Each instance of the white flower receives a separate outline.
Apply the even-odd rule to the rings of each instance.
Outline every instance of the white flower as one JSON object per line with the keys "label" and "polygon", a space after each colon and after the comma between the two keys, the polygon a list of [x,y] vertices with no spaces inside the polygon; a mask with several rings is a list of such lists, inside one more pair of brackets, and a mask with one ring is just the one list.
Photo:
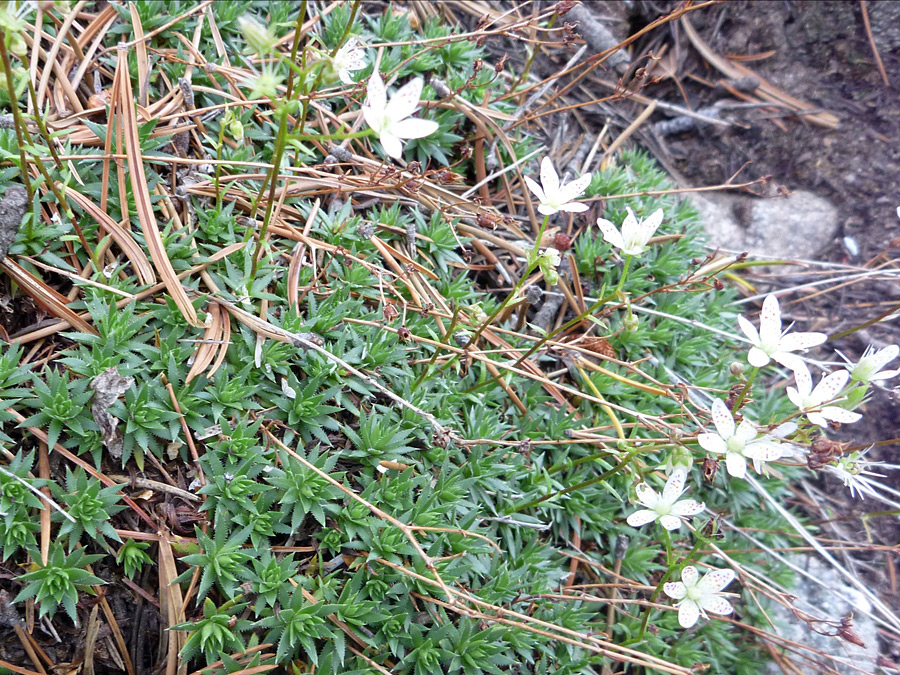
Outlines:
{"label": "white flower", "polygon": [[755,367],[763,367],[773,360],[793,370],[802,362],[800,357],[790,352],[806,349],[824,343],[828,336],[819,332],[789,333],[787,329],[783,333],[779,300],[771,294],[765,298],[760,315],[760,332],[743,316],[738,316],[738,322],[741,329],[753,345],[748,354],[748,362]]}
{"label": "white flower", "polygon": [[351,72],[363,69],[365,66],[365,50],[360,47],[356,38],[351,38],[337,51],[332,60],[333,64],[338,73],[340,80],[346,84],[353,84],[354,82],[350,74]]}
{"label": "white flower", "polygon": [[634,512],[628,517],[626,522],[633,527],[639,527],[647,523],[658,520],[663,527],[668,530],[676,530],[681,526],[681,517],[697,515],[704,510],[705,504],[688,499],[677,501],[685,490],[686,473],[682,471],[675,471],[668,479],[661,495],[646,483],[640,483],[636,488],[637,497],[641,504],[648,508]]}
{"label": "white flower", "polygon": [[775,460],[782,456],[783,448],[776,442],[767,437],[757,438],[758,433],[754,425],[745,417],[736,428],[732,414],[721,399],[716,399],[711,407],[712,419],[718,433],[701,433],[698,437],[699,445],[711,453],[725,454],[726,469],[730,475],[742,479],[746,473],[746,459],[748,458],[762,462]]}
{"label": "white flower", "polygon": [[887,477],[883,474],[879,474],[869,470],[869,467],[882,465],[882,463],[868,461],[862,458],[871,448],[863,452],[855,451],[841,457],[836,460],[835,464],[829,464],[824,467],[827,471],[838,477],[851,492],[851,496],[858,494],[863,500],[867,494],[878,499],[882,498],[874,487],[879,483],[868,477]]}
{"label": "white flower", "polygon": [[[764,438],[775,442],[780,448],[782,452],[779,459],[783,459],[787,457],[791,457],[802,453],[801,448],[790,443],[778,442],[796,431],[798,427],[797,423],[793,422],[785,422],[766,434],[765,433]],[[767,468],[763,460],[758,458],[753,458],[753,464],[755,472],[768,476]]]}
{"label": "white flower", "polygon": [[627,215],[622,225],[620,232],[613,223],[602,218],[597,219],[597,224],[603,233],[604,239],[618,248],[626,255],[640,255],[644,251],[649,240],[653,235],[663,220],[663,209],[658,209],[645,219],[638,221],[630,207],[626,207]]}
{"label": "white flower", "polygon": [[[857,364],[850,369],[850,380],[864,384],[868,384],[873,381],[883,381],[900,375],[900,370],[882,371],[885,365],[900,355],[900,347],[896,345],[891,345],[876,351],[871,345],[867,348]],[[849,363],[853,363],[842,354],[840,355]]]}
{"label": "white flower", "polygon": [[826,427],[829,420],[842,423],[852,423],[861,419],[862,415],[836,406],[822,405],[837,398],[848,382],[850,375],[849,371],[843,370],[837,371],[824,377],[813,390],[812,377],[806,365],[801,360],[794,372],[796,387],[787,387],[788,396],[801,412],[805,413],[810,422],[821,427]]}
{"label": "white flower", "polygon": [[664,585],[664,591],[669,597],[681,601],[674,606],[679,608],[678,621],[683,628],[689,628],[696,623],[700,615],[708,618],[706,612],[722,615],[727,615],[733,613],[733,606],[719,593],[733,581],[735,575],[732,569],[721,569],[709,571],[701,580],[696,567],[686,566],[682,571],[681,582],[669,582]]}
{"label": "white flower", "polygon": [[571,201],[583,194],[591,180],[591,173],[585,174],[570,183],[560,184],[559,177],[549,158],[545,156],[541,162],[540,173],[541,186],[528,176],[524,177],[526,184],[539,201],[538,211],[544,215],[552,215],[559,211],[576,212],[583,212],[588,210],[588,206],[582,203]]}
{"label": "white flower", "polygon": [[539,258],[543,259],[543,263],[551,268],[558,268],[561,263],[561,254],[558,249],[550,247],[542,250],[538,254]]}
{"label": "white flower", "polygon": [[371,77],[368,82],[366,103],[361,107],[364,117],[369,126],[377,133],[386,153],[397,160],[402,157],[402,144],[400,139],[412,139],[423,138],[437,131],[440,126],[436,122],[411,117],[419,102],[424,82],[422,78],[416,78],[402,87],[387,102],[385,86],[377,70]]}

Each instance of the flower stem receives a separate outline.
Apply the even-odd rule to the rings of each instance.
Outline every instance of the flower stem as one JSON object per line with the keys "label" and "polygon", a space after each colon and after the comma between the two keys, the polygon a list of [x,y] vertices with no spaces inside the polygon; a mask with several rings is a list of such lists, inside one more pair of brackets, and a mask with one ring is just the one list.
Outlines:
{"label": "flower stem", "polygon": [[626,256],[622,275],[616,289],[611,293],[598,300],[590,306],[587,310],[541,338],[523,355],[516,361],[513,367],[517,367],[539,349],[549,340],[573,327],[582,321],[607,302],[618,296],[622,289],[626,280],[632,260],[632,256]]}
{"label": "flower stem", "polygon": [[511,292],[494,312],[481,324],[472,337],[470,343],[474,345],[481,334],[510,303],[516,297],[530,274],[537,266],[537,254],[540,247],[540,243],[549,221],[549,215],[546,215],[540,228],[534,245],[526,263],[526,268],[522,274]]}
{"label": "flower stem", "polygon": [[753,383],[759,371],[759,367],[753,367],[753,368],[748,376],[744,386],[732,409],[732,415],[736,414],[740,408],[750,390]]}

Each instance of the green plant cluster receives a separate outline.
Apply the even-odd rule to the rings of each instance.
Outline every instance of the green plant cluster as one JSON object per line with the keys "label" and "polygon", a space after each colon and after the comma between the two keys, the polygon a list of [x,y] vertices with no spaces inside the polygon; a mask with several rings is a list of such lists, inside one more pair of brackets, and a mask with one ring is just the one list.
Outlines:
{"label": "green plant cluster", "polygon": [[[229,303],[257,314],[265,302],[264,320],[290,333],[314,332],[330,352],[474,443],[438,442],[426,420],[321,354],[261,336],[234,320],[226,358],[214,375],[187,379],[199,332],[188,325],[171,299],[127,300],[101,288],[85,286],[72,309],[89,311],[97,335],[69,330],[56,338],[59,357],[40,367],[25,364],[23,348],[0,342],[0,448],[10,460],[0,478],[0,548],[7,572],[30,560],[33,570],[13,573],[16,603],[34,597],[43,616],[53,617],[60,606],[77,622],[77,600],[93,593],[90,586],[138,577],[157,560],[156,544],[122,537],[125,486],[108,487],[80,467],[48,480],[34,478],[36,443],[25,427],[46,431],[52,455],[56,443],[108,474],[129,467],[155,476],[155,465],[177,466],[203,504],[195,506],[198,525],[180,533],[197,540],[179,551],[179,582],[184,590],[198,577],[187,620],[173,628],[187,635],[182,657],[201,667],[220,660],[227,672],[274,663],[317,672],[375,672],[357,652],[399,674],[510,672],[514,664],[530,672],[580,673],[603,663],[603,657],[503,623],[459,615],[429,599],[446,600],[439,589],[413,576],[435,577],[402,531],[338,488],[324,474],[406,525],[438,529],[416,535],[444,582],[490,602],[578,632],[606,633],[619,644],[643,635],[640,649],[687,666],[704,661],[714,673],[757,673],[761,651],[726,623],[707,622],[685,633],[672,611],[653,614],[654,629],[643,634],[638,608],[617,610],[609,623],[606,604],[554,601],[576,554],[645,584],[654,584],[666,567],[666,549],[653,529],[634,530],[623,521],[640,469],[614,470],[631,450],[646,461],[628,467],[665,465],[673,445],[636,443],[650,431],[634,424],[618,451],[598,453],[595,444],[573,442],[579,431],[609,424],[604,407],[583,399],[574,411],[558,404],[539,383],[517,375],[504,376],[527,410],[521,414],[483,362],[465,363],[426,343],[402,339],[385,319],[384,280],[353,259],[375,260],[381,254],[359,229],[377,223],[379,238],[400,242],[412,227],[421,235],[417,254],[438,275],[433,285],[454,307],[494,311],[502,300],[463,265],[469,242],[454,232],[455,222],[395,203],[358,210],[336,200],[322,205],[309,234],[342,250],[300,270],[299,287],[314,289],[290,307],[286,255],[295,243],[274,233],[261,254],[233,202],[195,199],[196,228],[164,231],[164,247],[177,272],[201,263]],[[627,322],[623,310],[602,317],[600,331],[622,361],[641,360],[644,373],[669,384],[674,373],[694,386],[726,389],[736,382],[726,364],[742,355],[719,336],[663,315],[696,319],[716,329],[734,330],[731,290],[677,290],[652,295],[656,313]],[[662,207],[666,217],[659,234],[680,235],[652,248],[622,289],[632,298],[685,279],[707,255],[693,208],[669,195],[607,200],[604,216],[621,223],[626,204],[642,215]],[[466,40],[424,49],[414,43],[384,49],[381,70],[399,69],[399,77],[436,73],[472,103],[500,90],[492,69],[474,70],[482,50]],[[756,532],[774,532],[780,523],[749,488],[721,474],[709,484],[694,467],[695,498]],[[207,122],[208,154],[230,161],[271,162],[277,122],[238,112],[248,143],[221,145],[224,116]],[[580,233],[571,251],[585,288],[601,298],[617,286],[621,272],[609,243],[591,226]],[[670,185],[648,157],[627,152],[617,166],[593,176],[591,196],[658,191]],[[429,111],[441,132],[406,144],[406,156],[435,167],[454,160],[473,128],[461,112]],[[120,458],[108,453],[91,409],[93,379],[113,366],[136,383],[109,409],[124,437]],[[71,222],[35,223],[23,229],[10,252],[70,270],[65,247],[77,239]],[[262,9],[276,34],[294,26],[295,4],[233,1],[210,5],[227,47],[242,52],[238,18]],[[589,372],[583,391],[598,390],[608,402],[654,416],[681,416],[679,403],[629,387],[605,373]],[[359,19],[351,31],[369,41],[389,43],[447,37],[451,29],[434,22],[413,33],[407,17],[390,12]],[[27,487],[46,488],[63,512],[52,512],[54,543],[44,566],[36,538],[43,502]],[[333,50],[344,37],[352,3],[341,3],[323,20],[320,47]],[[136,3],[146,34],[194,3]],[[410,309],[403,328],[415,336],[441,342],[433,315]],[[98,199],[102,188],[99,162],[73,161],[85,194]],[[95,280],[131,295],[142,289],[124,266]],[[207,290],[196,273],[183,280],[202,319],[208,310]],[[276,644],[274,656],[238,662],[231,656],[263,642]],[[135,210],[110,189],[107,211],[116,220]],[[758,555],[734,554],[782,579],[785,573]],[[142,150],[159,154],[169,147],[147,127]],[[745,549],[745,542],[729,530],[717,532],[722,549]],[[75,211],[88,241],[104,239],[91,218]],[[176,82],[184,65],[159,62],[159,72]],[[208,258],[237,240],[248,246],[211,263]],[[759,406],[775,420],[784,412],[758,392]],[[742,619],[762,622],[754,602],[741,604]],[[197,438],[197,464],[184,440],[182,424]],[[309,215],[309,201],[287,197],[284,204]],[[212,86],[215,72],[195,71],[195,84]],[[313,150],[300,142],[287,153],[291,162]],[[766,486],[775,496],[787,494],[780,479],[771,478]],[[517,153],[538,146],[533,137],[516,140]],[[757,534],[771,546],[786,544],[778,534]],[[509,335],[511,347],[525,350],[534,343]],[[305,463],[273,444],[268,433],[293,450]],[[498,552],[468,531],[480,533],[500,546]],[[615,375],[631,376],[627,368],[605,364]],[[198,93],[197,107],[220,101]],[[148,164],[151,185],[165,179]],[[11,146],[10,130],[0,130],[3,147]],[[328,104],[339,110],[344,98],[336,95]],[[423,98],[438,97],[427,85]],[[328,282],[313,286],[315,273]]]}

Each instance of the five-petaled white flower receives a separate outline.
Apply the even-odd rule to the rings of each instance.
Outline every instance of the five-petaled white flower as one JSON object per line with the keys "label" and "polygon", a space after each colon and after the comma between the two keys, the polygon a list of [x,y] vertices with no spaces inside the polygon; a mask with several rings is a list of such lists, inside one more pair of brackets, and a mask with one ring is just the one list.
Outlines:
{"label": "five-petaled white flower", "polygon": [[646,483],[642,482],[636,486],[637,497],[641,504],[647,508],[632,513],[626,521],[631,527],[639,527],[647,523],[658,520],[663,527],[668,530],[675,530],[680,527],[682,517],[697,515],[704,510],[705,504],[688,499],[678,501],[685,490],[686,473],[682,471],[675,471],[668,479],[661,495]]}
{"label": "five-petaled white flower", "polygon": [[732,569],[719,569],[710,571],[700,580],[696,567],[686,566],[682,571],[680,582],[669,582],[663,585],[664,591],[669,597],[680,601],[675,605],[679,610],[678,616],[679,624],[684,628],[691,628],[702,614],[707,619],[706,612],[722,615],[727,615],[733,613],[733,607],[729,601],[724,598],[720,592],[733,581],[735,575]]}
{"label": "five-petaled white flower", "polygon": [[765,298],[760,315],[760,325],[759,332],[744,316],[738,316],[738,322],[741,329],[753,345],[748,354],[748,362],[755,367],[763,367],[773,360],[794,371],[802,361],[800,357],[792,352],[806,349],[824,343],[828,336],[818,332],[794,333],[782,332],[782,324],[780,306],[777,298],[771,294]]}
{"label": "five-petaled white flower", "polygon": [[[864,384],[868,384],[873,381],[883,381],[900,375],[900,369],[887,371],[882,370],[886,364],[895,359],[900,353],[899,345],[890,345],[876,351],[873,346],[868,347],[859,361],[850,370],[850,380]],[[841,354],[841,355],[852,366],[852,362]]]}
{"label": "five-petaled white flower", "polygon": [[833,405],[822,405],[837,398],[846,385],[850,376],[849,372],[845,370],[837,371],[826,376],[813,388],[812,377],[809,370],[805,364],[801,362],[794,372],[796,387],[787,387],[787,394],[791,401],[806,415],[810,422],[821,427],[826,427],[829,421],[844,423],[852,423],[861,419],[862,415]]}
{"label": "five-petaled white flower", "polygon": [[781,457],[784,449],[777,442],[766,436],[759,438],[756,427],[745,417],[736,428],[732,414],[721,399],[716,399],[711,407],[712,417],[717,433],[702,433],[698,435],[698,442],[705,450],[718,454],[725,454],[726,469],[730,475],[742,479],[746,473],[746,459],[758,460],[761,462],[772,461]]}
{"label": "five-petaled white flower", "polygon": [[437,122],[411,117],[419,102],[424,83],[423,78],[416,78],[402,87],[387,101],[385,86],[380,74],[376,71],[368,81],[367,99],[362,108],[363,116],[370,127],[377,133],[386,153],[397,160],[402,157],[402,144],[400,139],[414,139],[426,137],[435,132],[439,127]]}
{"label": "five-petaled white flower", "polygon": [[610,221],[600,218],[596,221],[604,236],[605,240],[621,250],[624,254],[632,256],[642,254],[648,242],[662,222],[663,216],[663,209],[658,209],[641,221],[637,219],[630,207],[626,207],[627,215],[622,224],[621,231]]}
{"label": "five-petaled white flower", "polygon": [[524,177],[526,184],[539,201],[538,211],[544,215],[552,215],[559,211],[576,212],[583,212],[588,210],[588,206],[573,200],[582,195],[591,180],[591,174],[587,173],[568,183],[560,184],[559,177],[549,157],[543,157],[540,168],[540,185],[529,176]]}
{"label": "five-petaled white flower", "polygon": [[349,73],[360,70],[365,67],[365,49],[361,48],[356,38],[350,38],[337,52],[333,57],[332,62],[336,70],[341,81],[346,84],[353,84],[354,81]]}

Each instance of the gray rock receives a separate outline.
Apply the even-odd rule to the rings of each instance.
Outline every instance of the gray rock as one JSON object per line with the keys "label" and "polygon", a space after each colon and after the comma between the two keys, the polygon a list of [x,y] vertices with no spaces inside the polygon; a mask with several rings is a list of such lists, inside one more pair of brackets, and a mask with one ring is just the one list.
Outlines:
{"label": "gray rock", "polygon": [[0,199],[0,262],[4,259],[9,248],[15,239],[22,219],[28,207],[27,190],[21,185],[13,184],[7,187],[2,199]]}
{"label": "gray rock", "polygon": [[[863,612],[871,610],[871,605],[862,593],[848,585],[842,576],[829,565],[818,558],[810,556],[795,556],[790,561],[817,579],[822,585],[798,574],[796,587],[790,592],[799,598],[795,601],[795,608],[815,618],[837,623],[849,613],[853,613],[852,630],[865,644],[864,648],[835,635],[837,628],[829,623],[813,623],[814,630],[790,610],[779,604],[766,610],[775,624],[780,637],[822,652],[827,656],[817,657],[815,653],[803,650],[804,655],[813,659],[818,658],[822,664],[842,675],[857,675],[876,672],[878,655],[878,634],[876,622]],[[816,675],[827,671],[795,653],[785,651],[782,656],[790,659],[798,673]],[[768,675],[779,675],[783,671],[774,663],[769,663],[767,670]]]}
{"label": "gray rock", "polygon": [[779,258],[815,258],[819,251],[828,245],[838,231],[838,211],[830,202],[810,192],[797,191],[785,198],[762,199],[741,195],[713,194],[701,196],[695,193],[690,196],[700,213],[706,231],[713,245],[754,254]]}

